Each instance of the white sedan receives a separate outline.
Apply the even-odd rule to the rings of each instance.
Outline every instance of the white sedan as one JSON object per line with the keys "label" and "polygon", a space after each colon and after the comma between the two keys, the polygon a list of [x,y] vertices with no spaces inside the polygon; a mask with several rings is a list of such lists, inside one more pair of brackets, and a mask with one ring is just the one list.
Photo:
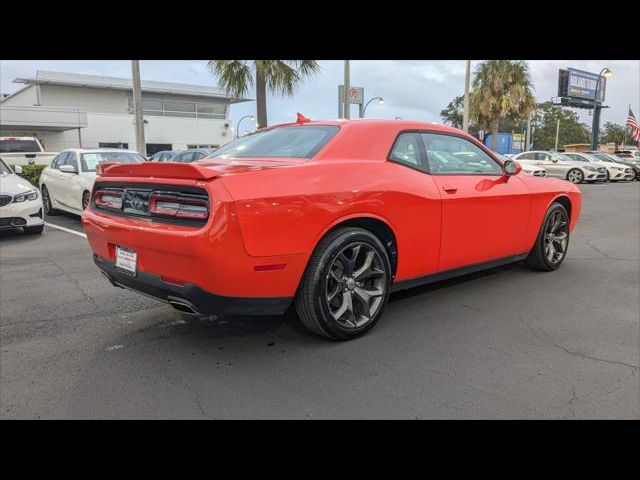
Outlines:
{"label": "white sedan", "polygon": [[564,154],[572,159],[572,160],[586,163],[590,163],[600,165],[605,167],[607,171],[607,180],[613,182],[620,180],[632,180],[635,178],[635,174],[632,168],[610,161],[604,161],[589,154],[572,152]]}
{"label": "white sedan", "polygon": [[96,165],[103,162],[128,163],[140,163],[146,161],[142,155],[134,151],[119,149],[69,149],[61,152],[52,160],[51,165],[43,170],[39,181],[45,215],[55,215],[59,209],[75,214],[80,214],[89,203],[91,193],[96,176]]}
{"label": "white sedan", "polygon": [[[22,227],[25,233],[32,234],[42,233],[44,224],[42,199],[36,187],[29,182],[12,171],[10,167],[0,158],[0,229],[8,229]],[[22,173],[22,167],[16,166],[16,173]]]}

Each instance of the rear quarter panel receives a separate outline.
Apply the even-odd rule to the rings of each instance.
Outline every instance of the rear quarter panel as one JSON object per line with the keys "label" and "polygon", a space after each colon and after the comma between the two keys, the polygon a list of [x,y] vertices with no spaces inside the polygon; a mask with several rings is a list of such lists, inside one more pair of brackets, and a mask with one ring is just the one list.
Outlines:
{"label": "rear quarter panel", "polygon": [[235,201],[244,244],[248,255],[261,256],[303,254],[308,258],[323,235],[334,226],[346,220],[357,217],[371,217],[384,221],[395,233],[398,250],[398,266],[396,279],[408,278],[436,271],[440,244],[441,206],[439,193],[431,176],[384,160],[340,160],[310,161],[302,165],[222,177],[222,181]]}

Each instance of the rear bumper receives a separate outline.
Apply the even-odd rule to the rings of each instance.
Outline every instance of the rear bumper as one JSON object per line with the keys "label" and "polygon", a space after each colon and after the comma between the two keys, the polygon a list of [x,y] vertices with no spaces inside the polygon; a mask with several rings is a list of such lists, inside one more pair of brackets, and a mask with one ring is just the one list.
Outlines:
{"label": "rear bumper", "polygon": [[101,258],[94,254],[94,260],[97,266],[111,283],[115,286],[132,290],[171,304],[178,309],[187,313],[201,314],[234,315],[272,315],[283,314],[292,303],[292,297],[259,297],[261,298],[223,296],[210,293],[192,284],[177,285],[163,281],[159,275],[138,271],[136,276],[131,276],[116,269],[114,263]]}

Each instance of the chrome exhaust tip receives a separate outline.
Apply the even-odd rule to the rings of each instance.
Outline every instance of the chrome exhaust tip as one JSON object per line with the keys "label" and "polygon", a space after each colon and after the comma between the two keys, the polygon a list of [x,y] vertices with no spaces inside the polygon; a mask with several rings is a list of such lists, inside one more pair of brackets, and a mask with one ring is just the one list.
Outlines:
{"label": "chrome exhaust tip", "polygon": [[179,300],[175,299],[169,299],[168,302],[173,308],[183,313],[191,315],[200,315],[200,313],[195,310],[192,305],[184,301]]}

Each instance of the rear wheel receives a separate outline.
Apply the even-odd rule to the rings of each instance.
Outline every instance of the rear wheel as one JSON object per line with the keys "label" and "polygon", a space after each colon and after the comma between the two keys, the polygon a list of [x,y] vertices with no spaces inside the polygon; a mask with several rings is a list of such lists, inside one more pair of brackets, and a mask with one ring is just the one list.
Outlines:
{"label": "rear wheel", "polygon": [[581,170],[576,168],[575,168],[568,171],[566,179],[571,182],[575,184],[579,184],[580,183],[584,180],[584,176]]}
{"label": "rear wheel", "polygon": [[563,262],[567,251],[569,240],[569,218],[566,209],[560,203],[554,202],[548,210],[543,221],[538,237],[534,246],[525,261],[526,265],[531,269],[543,271],[549,271],[557,269]]}
{"label": "rear wheel", "polygon": [[348,340],[362,335],[372,328],[380,318],[388,298],[391,281],[391,268],[389,258],[385,248],[378,238],[367,230],[349,227],[339,229],[327,235],[317,246],[310,260],[295,299],[296,310],[304,326],[315,334],[337,340]]}
{"label": "rear wheel", "polygon": [[42,198],[45,216],[53,216],[59,214],[58,210],[54,209],[52,206],[51,198],[46,185],[42,185]]}
{"label": "rear wheel", "polygon": [[90,192],[86,191],[83,193],[82,200],[82,210],[85,210],[89,204],[90,198]]}

